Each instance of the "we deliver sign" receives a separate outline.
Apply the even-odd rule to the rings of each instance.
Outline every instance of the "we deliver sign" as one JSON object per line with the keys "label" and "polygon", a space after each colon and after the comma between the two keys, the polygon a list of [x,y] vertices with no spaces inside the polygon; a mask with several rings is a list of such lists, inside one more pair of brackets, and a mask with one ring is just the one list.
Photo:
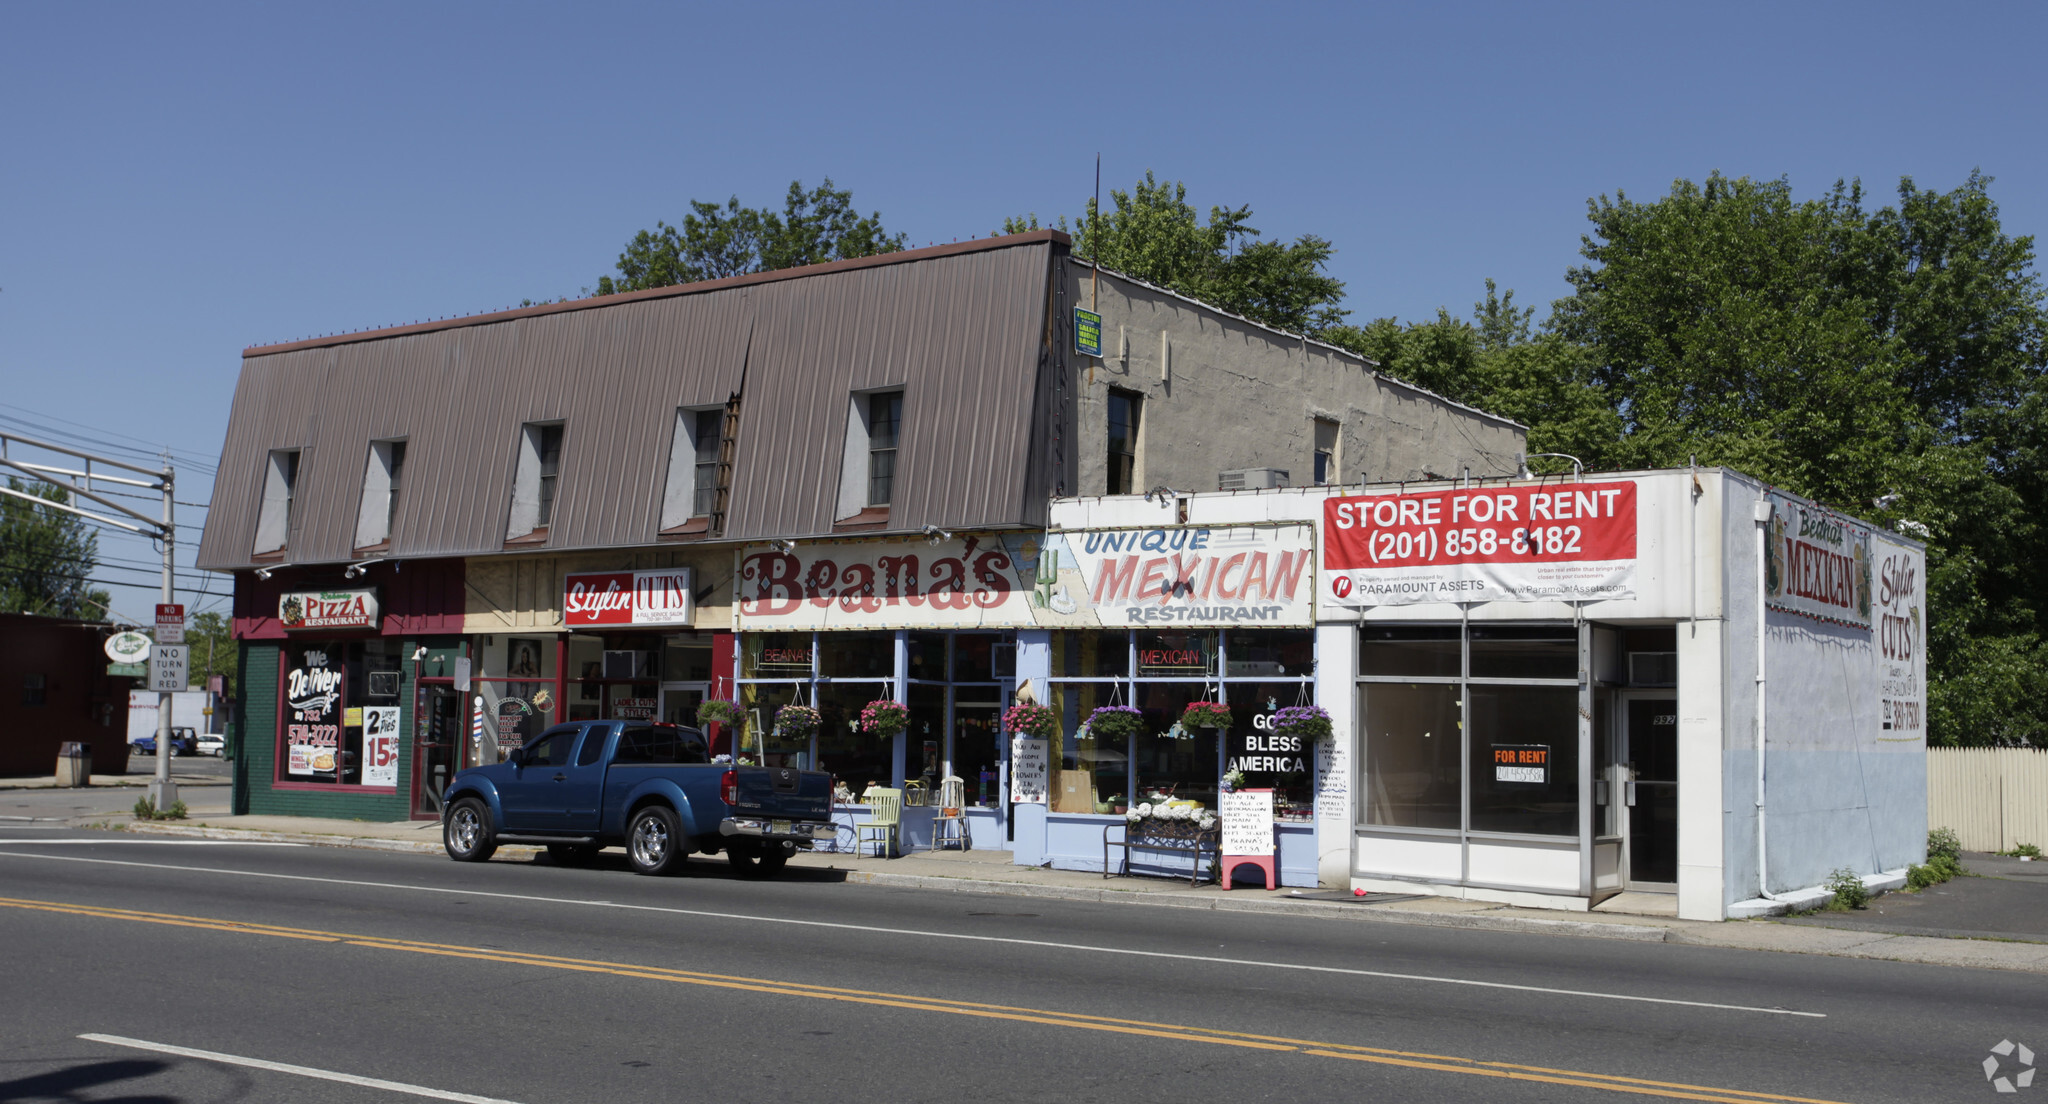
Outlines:
{"label": "we deliver sign", "polygon": [[1463,488],[1415,493],[1331,498],[1325,502],[1323,603],[1358,607],[1439,602],[1588,600],[1633,597],[1637,554],[1637,487],[1633,481]]}

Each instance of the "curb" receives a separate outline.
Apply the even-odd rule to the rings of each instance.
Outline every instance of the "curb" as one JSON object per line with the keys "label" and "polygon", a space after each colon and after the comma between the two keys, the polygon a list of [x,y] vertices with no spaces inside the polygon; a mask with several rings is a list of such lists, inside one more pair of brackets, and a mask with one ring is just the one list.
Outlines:
{"label": "curb", "polygon": [[1668,942],[1668,929],[1655,926],[1478,914],[1397,912],[1383,906],[1351,905],[1313,901],[1176,897],[1110,889],[1091,889],[866,871],[847,871],[845,881],[850,883],[956,892],[1230,912],[1308,916],[1433,927],[1444,927],[1600,938],[1637,942]]}
{"label": "curb", "polygon": [[[1395,912],[1382,907],[1312,901],[1177,897],[1114,889],[1095,889],[869,871],[845,870],[844,883],[953,892],[1273,915],[1291,915],[1427,926],[1585,937],[1638,942],[1668,942],[1668,929],[1656,926],[1479,914]],[[442,854],[440,841],[416,841],[139,822],[127,829],[134,834],[283,843],[413,854]],[[500,851],[536,851],[540,848],[523,845],[505,845]]]}

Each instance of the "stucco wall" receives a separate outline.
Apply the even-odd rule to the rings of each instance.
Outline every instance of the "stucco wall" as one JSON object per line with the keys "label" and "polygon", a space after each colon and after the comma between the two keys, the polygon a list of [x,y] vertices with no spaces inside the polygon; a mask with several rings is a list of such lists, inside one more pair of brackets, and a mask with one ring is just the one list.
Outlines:
{"label": "stucco wall", "polygon": [[564,576],[571,573],[640,570],[685,566],[694,568],[694,588],[701,594],[708,585],[713,592],[695,605],[693,627],[702,630],[733,629],[733,551],[729,547],[714,549],[639,549],[556,555],[521,555],[469,558],[466,567],[464,632],[485,635],[509,631],[561,631]]}
{"label": "stucco wall", "polygon": [[1386,481],[1460,476],[1467,467],[1474,477],[1512,475],[1525,448],[1526,429],[1379,375],[1365,359],[1245,321],[1133,281],[1103,272],[1092,309],[1088,266],[1069,262],[1066,303],[1102,314],[1103,359],[1073,356],[1078,405],[1079,484],[1069,494],[1101,495],[1107,481],[1107,399],[1111,387],[1143,395],[1136,491],[1164,484],[1182,491],[1215,491],[1220,470],[1270,467],[1288,471],[1293,487],[1313,483],[1315,417],[1340,424],[1335,482]]}

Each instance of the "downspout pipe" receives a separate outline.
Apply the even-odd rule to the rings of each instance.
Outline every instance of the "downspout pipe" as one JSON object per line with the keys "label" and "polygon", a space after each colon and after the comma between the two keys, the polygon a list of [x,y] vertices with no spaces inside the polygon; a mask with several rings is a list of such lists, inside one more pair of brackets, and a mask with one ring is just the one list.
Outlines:
{"label": "downspout pipe", "polygon": [[1755,710],[1756,766],[1755,803],[1757,814],[1757,860],[1760,897],[1766,900],[1777,900],[1768,890],[1766,780],[1767,714],[1766,710],[1767,688],[1766,647],[1767,629],[1768,529],[1774,513],[1774,506],[1768,497],[1760,497],[1755,506],[1757,565],[1755,650]]}

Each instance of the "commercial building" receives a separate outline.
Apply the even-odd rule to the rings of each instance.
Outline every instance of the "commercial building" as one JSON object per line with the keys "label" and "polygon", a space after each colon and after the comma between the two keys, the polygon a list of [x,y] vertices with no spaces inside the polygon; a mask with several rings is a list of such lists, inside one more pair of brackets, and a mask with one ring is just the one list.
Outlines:
{"label": "commercial building", "polygon": [[114,629],[108,623],[0,612],[0,777],[51,776],[63,743],[85,743],[97,773],[121,773],[127,768],[127,703],[132,679],[109,674],[104,642]]}
{"label": "commercial building", "polygon": [[[1721,468],[1174,496],[1085,498],[1055,503],[1047,546],[1070,593],[1122,596],[1125,577],[1169,579],[1171,586],[1134,590],[1141,617],[1125,652],[1118,632],[1092,641],[1094,660],[1055,662],[1050,685],[1062,703],[1117,678],[1141,697],[1166,690],[1143,668],[1144,656],[1193,657],[1205,693],[1237,705],[1236,728],[1188,747],[1196,761],[1239,757],[1258,720],[1295,701],[1291,680],[1310,663],[1314,700],[1332,715],[1336,736],[1279,784],[1284,795],[1312,791],[1316,872],[1325,884],[1582,910],[1628,888],[1672,893],[1678,915],[1707,920],[1772,909],[1771,895],[1816,886],[1841,867],[1869,876],[1925,860],[1925,552],[1921,545]],[[1260,628],[1188,631],[1177,619],[1231,581],[1173,550],[1245,531],[1279,537],[1300,527],[1316,531],[1312,644]],[[1107,750],[1078,738],[1070,721],[1063,758],[1106,788],[1140,792],[1170,779],[1172,763],[1149,736]],[[1052,813],[1044,839],[1054,865],[1088,868],[1103,861],[1085,816]],[[1114,545],[1141,550],[1124,560],[1094,554]],[[1067,657],[1092,642],[1063,633]],[[1280,838],[1283,869],[1302,865]]]}
{"label": "commercial building", "polygon": [[[739,739],[715,732],[721,751],[832,770],[855,788],[956,775],[967,780],[976,845],[1042,847],[1013,814],[1000,712],[1024,681],[1062,670],[1114,680],[1097,645],[1061,633],[1103,628],[1102,614],[1049,577],[1040,557],[1054,500],[1105,493],[1163,502],[1198,487],[1335,483],[1343,472],[1387,479],[1507,475],[1521,460],[1523,428],[1379,375],[1369,362],[1074,261],[1064,234],[1039,232],[799,269],[246,350],[199,564],[236,575],[234,626],[242,651],[236,803],[241,811],[378,818],[433,817],[448,777],[564,721],[647,716],[689,722],[705,697],[735,699],[754,720]],[[1307,602],[1276,597],[1311,585],[1311,537],[1301,526],[1261,536],[1260,628],[1295,634],[1235,670],[1301,691],[1298,653],[1314,623]],[[884,742],[852,729],[861,704],[882,696],[910,705],[910,730]],[[767,723],[781,704],[800,701],[821,709],[818,733],[786,741]],[[1132,695],[1177,677],[1138,656],[1126,678]],[[1203,765],[1168,756],[1192,792]],[[1234,609],[1181,623],[1236,626]],[[1178,692],[1203,680],[1184,663]]]}

